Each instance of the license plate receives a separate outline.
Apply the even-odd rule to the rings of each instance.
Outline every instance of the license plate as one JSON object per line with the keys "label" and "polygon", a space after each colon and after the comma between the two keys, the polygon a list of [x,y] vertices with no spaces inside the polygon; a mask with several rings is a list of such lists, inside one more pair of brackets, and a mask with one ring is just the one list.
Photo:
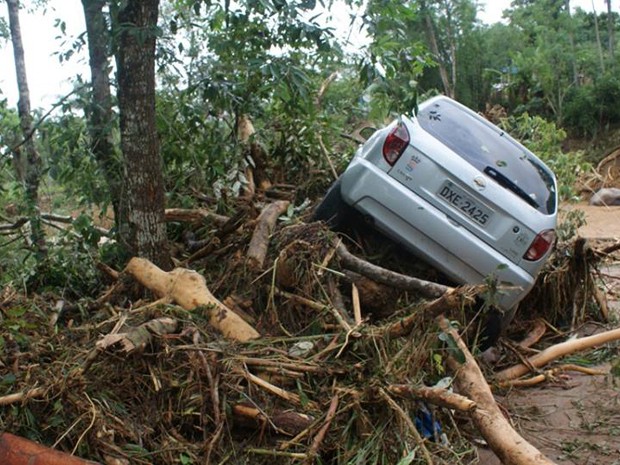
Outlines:
{"label": "license plate", "polygon": [[493,212],[487,207],[474,200],[461,189],[448,180],[441,187],[437,194],[444,201],[467,216],[480,225],[484,226],[488,224],[493,214]]}

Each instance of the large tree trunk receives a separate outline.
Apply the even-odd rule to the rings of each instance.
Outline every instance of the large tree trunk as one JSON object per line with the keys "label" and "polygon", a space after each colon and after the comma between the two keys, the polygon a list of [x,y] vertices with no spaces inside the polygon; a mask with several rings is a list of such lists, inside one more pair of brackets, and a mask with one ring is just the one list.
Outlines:
{"label": "large tree trunk", "polygon": [[112,131],[115,127],[109,76],[109,45],[111,36],[104,16],[103,9],[106,4],[106,0],[82,0],[88,40],[92,93],[91,101],[88,110],[88,118],[91,150],[103,172],[110,193],[117,230],[121,224],[126,224],[127,220],[120,217],[119,207],[122,190],[122,169],[113,144]]}
{"label": "large tree trunk", "polygon": [[450,79],[450,88],[452,93],[451,97],[456,97],[457,79],[457,50],[456,27],[453,26],[452,15],[452,6],[450,2],[443,1],[443,6],[446,17],[446,22],[447,34],[449,45],[450,68],[451,70]]}
{"label": "large tree trunk", "polygon": [[571,25],[568,31],[569,43],[570,43],[571,63],[573,75],[573,81],[575,85],[580,86],[576,57],[576,52],[574,34],[574,30],[572,25],[572,21],[570,7],[570,0],[565,0],[565,5],[566,13],[571,20]]}
{"label": "large tree trunk", "polygon": [[598,16],[597,12],[595,8],[594,1],[592,0],[592,8],[594,20],[595,32],[596,39],[599,56],[600,70],[602,74],[605,72],[605,67],[603,53],[603,47],[600,35],[599,25],[598,20]]}
{"label": "large tree trunk", "polygon": [[614,16],[612,12],[611,0],[606,0],[607,6],[607,16],[608,38],[608,43],[609,55],[613,64],[614,62],[614,56],[615,40],[614,33],[615,28],[614,21]]}
{"label": "large tree trunk", "polygon": [[452,88],[450,78],[440,51],[434,26],[431,12],[425,0],[420,3],[420,8],[425,20],[426,30],[431,50],[437,62],[445,94],[450,97],[454,97],[454,89]]}
{"label": "large tree trunk", "polygon": [[155,78],[154,74],[156,34],[159,0],[129,0],[121,4],[118,14],[117,32],[120,38],[116,53],[118,73],[118,95],[120,114],[121,143],[124,161],[123,174],[125,191],[121,199],[121,218],[127,214],[127,224],[121,226],[121,238],[131,253],[148,259],[167,271],[172,267],[166,233],[164,211],[164,183],[155,116]]}
{"label": "large tree trunk", "polygon": [[22,146],[24,150],[15,150],[16,156],[26,158],[22,160],[17,160],[17,165],[25,167],[24,178],[19,180],[25,184],[27,214],[31,223],[31,238],[39,260],[46,256],[45,236],[38,208],[38,192],[41,174],[41,159],[33,141],[34,130],[32,120],[30,104],[30,98],[25,65],[25,57],[19,19],[19,0],[7,0],[11,37],[13,48],[17,82],[19,92],[18,111],[22,133],[24,140]]}

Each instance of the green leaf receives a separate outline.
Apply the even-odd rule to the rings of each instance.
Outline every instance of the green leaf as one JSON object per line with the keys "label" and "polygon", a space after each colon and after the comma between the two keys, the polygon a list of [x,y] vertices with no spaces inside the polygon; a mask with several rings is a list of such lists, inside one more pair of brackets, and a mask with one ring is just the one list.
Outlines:
{"label": "green leaf", "polygon": [[6,315],[11,318],[17,318],[21,317],[25,314],[27,309],[24,307],[16,306],[18,307],[12,307],[6,310],[5,311]]}
{"label": "green leaf", "polygon": [[14,384],[16,380],[16,376],[12,373],[9,373],[0,378],[0,384],[5,385],[12,385]]}
{"label": "green leaf", "polygon": [[415,459],[416,453],[416,449],[415,449],[410,452],[397,463],[397,465],[410,465],[413,461]]}
{"label": "green leaf", "polygon": [[300,397],[301,403],[303,407],[305,407],[309,404],[310,400],[303,390],[301,384],[298,379],[297,384],[297,388],[298,394]]}

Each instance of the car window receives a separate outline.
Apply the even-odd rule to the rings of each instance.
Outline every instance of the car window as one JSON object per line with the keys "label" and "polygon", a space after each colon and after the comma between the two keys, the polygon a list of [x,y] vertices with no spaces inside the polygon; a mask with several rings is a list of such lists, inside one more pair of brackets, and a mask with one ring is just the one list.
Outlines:
{"label": "car window", "polygon": [[439,99],[421,109],[416,116],[421,127],[481,171],[534,207],[546,214],[555,213],[555,184],[552,175],[547,168],[530,153],[526,148],[506,136],[502,130],[483,121],[465,111],[448,99]]}

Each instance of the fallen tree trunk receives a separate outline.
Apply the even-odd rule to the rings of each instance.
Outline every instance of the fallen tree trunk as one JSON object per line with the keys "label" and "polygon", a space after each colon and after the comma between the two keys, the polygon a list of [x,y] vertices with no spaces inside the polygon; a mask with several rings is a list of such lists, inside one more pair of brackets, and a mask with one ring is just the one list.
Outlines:
{"label": "fallen tree trunk", "polygon": [[[567,355],[597,346],[620,339],[620,328],[612,330],[586,337],[566,341],[550,347],[543,351],[527,359],[528,364],[534,368],[539,368],[554,360]],[[495,375],[495,379],[500,382],[517,378],[529,372],[531,368],[525,364],[519,364],[499,372]]]}
{"label": "fallen tree trunk", "polygon": [[7,433],[0,434],[0,464],[5,465],[100,465],[99,463],[85,460],[66,453],[55,450],[31,441],[24,438]]}
{"label": "fallen tree trunk", "polygon": [[349,252],[345,245],[341,242],[336,246],[336,251],[344,267],[349,269],[380,283],[403,290],[414,291],[428,297],[439,297],[453,288],[446,286],[436,283],[419,279],[401,274],[378,266],[357,257]]}
{"label": "fallen tree trunk", "polygon": [[286,211],[291,202],[283,200],[271,203],[264,208],[258,217],[257,224],[249,244],[247,255],[249,266],[255,269],[262,269],[267,252],[270,236],[277,221],[277,218]]}
{"label": "fallen tree trunk", "polygon": [[451,327],[446,319],[440,316],[438,321],[442,331],[453,339],[464,358],[461,364],[453,355],[447,358],[448,365],[455,375],[454,382],[461,394],[465,395],[476,403],[477,408],[472,410],[470,414],[476,426],[490,447],[504,465],[550,465],[554,463],[546,458],[541,452],[522,437],[514,430],[497,405],[492,394],[491,390],[475,360],[455,329]]}
{"label": "fallen tree trunk", "polygon": [[143,285],[151,290],[160,297],[169,297],[186,310],[192,310],[202,306],[206,307],[209,312],[210,324],[221,332],[225,337],[240,341],[246,341],[260,337],[259,333],[249,324],[213,296],[207,287],[204,277],[192,270],[177,268],[169,272],[165,272],[146,259],[134,257],[129,262],[125,270]]}

